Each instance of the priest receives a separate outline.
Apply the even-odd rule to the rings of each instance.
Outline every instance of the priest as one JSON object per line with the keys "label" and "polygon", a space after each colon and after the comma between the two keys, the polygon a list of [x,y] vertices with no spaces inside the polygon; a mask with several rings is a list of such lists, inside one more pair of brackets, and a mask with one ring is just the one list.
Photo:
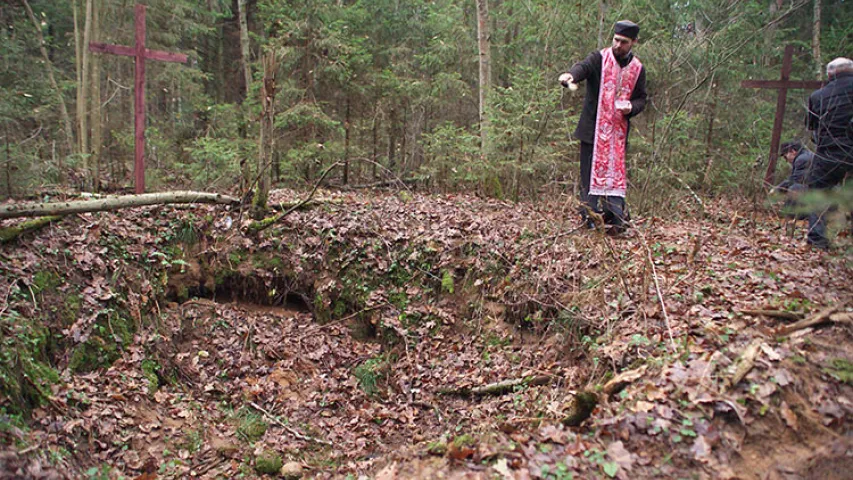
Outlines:
{"label": "priest", "polygon": [[625,204],[627,182],[625,158],[630,119],[644,110],[647,97],[645,68],[632,51],[638,40],[640,28],[634,22],[623,20],[615,24],[612,45],[600,51],[593,52],[558,78],[563,86],[575,90],[579,82],[588,81],[582,113],[574,135],[580,142],[581,215],[588,227],[594,228],[593,213],[601,215],[612,233],[621,233],[626,227],[627,212]]}

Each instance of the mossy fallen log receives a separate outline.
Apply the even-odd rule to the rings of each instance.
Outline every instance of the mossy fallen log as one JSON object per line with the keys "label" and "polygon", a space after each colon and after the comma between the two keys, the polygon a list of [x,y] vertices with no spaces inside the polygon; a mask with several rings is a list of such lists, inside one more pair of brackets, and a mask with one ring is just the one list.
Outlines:
{"label": "mossy fallen log", "polygon": [[25,221],[10,227],[0,228],[0,243],[8,243],[13,241],[23,234],[29,232],[37,230],[45,226],[62,219],[64,215],[56,215],[52,216],[47,216]]}
{"label": "mossy fallen log", "polygon": [[333,201],[310,200],[306,201],[298,201],[276,204],[269,207],[270,209],[281,212],[272,216],[251,222],[246,228],[249,233],[253,234],[264,230],[281,220],[286,216],[295,211],[300,210],[306,210],[329,203],[338,204],[344,203],[339,200]]}
{"label": "mossy fallen log", "polygon": [[562,410],[564,416],[561,421],[564,425],[573,427],[580,426],[586,419],[590,417],[598,403],[598,398],[596,394],[586,391],[582,391],[575,394],[563,405]]}

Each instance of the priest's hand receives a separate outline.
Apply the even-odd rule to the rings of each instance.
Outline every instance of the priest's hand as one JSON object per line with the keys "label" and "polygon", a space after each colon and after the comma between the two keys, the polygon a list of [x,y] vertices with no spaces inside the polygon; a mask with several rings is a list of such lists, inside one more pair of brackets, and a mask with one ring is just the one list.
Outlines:
{"label": "priest's hand", "polygon": [[578,87],[574,80],[572,75],[568,73],[564,73],[560,75],[559,80],[560,84],[564,87],[566,87],[573,91],[578,89]]}
{"label": "priest's hand", "polygon": [[630,102],[626,102],[623,104],[617,105],[616,109],[621,113],[626,116],[630,114],[632,110],[632,105]]}

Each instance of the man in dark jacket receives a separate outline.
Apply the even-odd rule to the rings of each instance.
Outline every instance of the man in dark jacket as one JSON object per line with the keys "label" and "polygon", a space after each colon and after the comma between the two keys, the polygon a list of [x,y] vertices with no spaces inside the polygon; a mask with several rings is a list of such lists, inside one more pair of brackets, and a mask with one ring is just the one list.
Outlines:
{"label": "man in dark jacket", "polygon": [[792,171],[788,178],[771,190],[771,194],[777,192],[782,192],[788,195],[784,205],[784,211],[789,215],[801,220],[807,217],[801,213],[796,212],[798,204],[796,198],[799,194],[807,189],[808,176],[813,162],[814,154],[797,141],[790,141],[782,144],[780,154],[792,165]]}
{"label": "man in dark jacket", "polygon": [[784,142],[779,153],[792,165],[792,170],[790,175],[785,181],[774,187],[774,191],[786,192],[803,190],[807,184],[809,172],[814,158],[814,154],[797,141]]}
{"label": "man in dark jacket", "polygon": [[[853,61],[846,58],[837,58],[827,65],[828,83],[822,88],[812,93],[809,99],[806,123],[808,129],[813,131],[816,145],[815,160],[808,179],[809,188],[827,190],[842,182],[847,174],[853,171]],[[809,214],[808,243],[818,248],[828,249],[829,245],[823,211]]]}
{"label": "man in dark jacket", "polygon": [[615,24],[612,46],[590,54],[583,60],[573,65],[569,71],[558,78],[562,86],[575,90],[577,82],[588,81],[582,113],[574,135],[580,142],[581,214],[588,226],[593,226],[587,214],[591,211],[603,215],[606,222],[614,226],[614,231],[618,232],[624,229],[627,180],[625,165],[625,152],[630,124],[630,118],[640,113],[646,106],[646,70],[631,51],[639,36],[639,26],[629,21],[620,21]]}

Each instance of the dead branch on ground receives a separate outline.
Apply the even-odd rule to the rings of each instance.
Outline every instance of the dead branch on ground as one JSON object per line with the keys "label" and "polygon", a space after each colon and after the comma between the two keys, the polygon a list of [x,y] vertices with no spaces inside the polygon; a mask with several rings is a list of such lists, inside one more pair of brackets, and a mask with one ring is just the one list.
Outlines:
{"label": "dead branch on ground", "polygon": [[515,387],[522,386],[543,385],[551,383],[554,379],[554,376],[542,375],[525,377],[488,384],[480,387],[471,387],[449,388],[441,389],[437,392],[442,395],[453,395],[465,397],[493,395],[501,395],[513,391]]}

